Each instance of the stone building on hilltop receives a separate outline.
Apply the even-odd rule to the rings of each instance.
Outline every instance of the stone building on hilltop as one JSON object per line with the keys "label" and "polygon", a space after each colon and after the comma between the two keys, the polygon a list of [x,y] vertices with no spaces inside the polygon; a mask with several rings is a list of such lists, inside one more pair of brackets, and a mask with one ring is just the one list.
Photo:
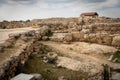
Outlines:
{"label": "stone building on hilltop", "polygon": [[99,16],[97,12],[87,12],[83,13],[79,16],[81,17],[94,18],[98,17]]}

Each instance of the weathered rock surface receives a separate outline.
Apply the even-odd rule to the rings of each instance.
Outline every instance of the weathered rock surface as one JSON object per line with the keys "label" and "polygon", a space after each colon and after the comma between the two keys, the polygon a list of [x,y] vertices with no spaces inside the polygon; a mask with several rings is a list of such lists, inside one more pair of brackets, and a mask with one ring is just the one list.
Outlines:
{"label": "weathered rock surface", "polygon": [[84,63],[70,58],[64,57],[58,57],[57,64],[58,67],[63,67],[76,71],[80,71],[84,72],[89,73],[89,76],[96,75],[94,74],[100,73],[101,70],[99,69],[101,68],[97,69],[97,66],[89,63]]}
{"label": "weathered rock surface", "polygon": [[9,80],[42,80],[42,76],[39,74],[26,74],[22,73],[16,76]]}
{"label": "weathered rock surface", "polygon": [[116,36],[113,38],[112,45],[117,46],[119,47],[120,45],[120,35]]}

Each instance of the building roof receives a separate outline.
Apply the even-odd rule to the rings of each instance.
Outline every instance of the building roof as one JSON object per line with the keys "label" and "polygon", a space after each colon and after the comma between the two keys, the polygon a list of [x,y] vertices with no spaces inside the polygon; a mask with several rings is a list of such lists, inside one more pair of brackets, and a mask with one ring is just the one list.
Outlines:
{"label": "building roof", "polygon": [[81,16],[89,16],[98,15],[98,13],[96,12],[85,12],[87,13],[82,13]]}

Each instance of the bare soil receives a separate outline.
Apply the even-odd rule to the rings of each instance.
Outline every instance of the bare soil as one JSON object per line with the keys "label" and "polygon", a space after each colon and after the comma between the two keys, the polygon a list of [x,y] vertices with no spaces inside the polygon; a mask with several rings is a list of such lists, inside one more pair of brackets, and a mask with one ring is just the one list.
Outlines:
{"label": "bare soil", "polygon": [[58,51],[65,56],[66,56],[79,61],[84,63],[93,64],[99,67],[100,66],[103,64],[107,64],[111,67],[116,68],[120,68],[120,64],[118,63],[114,63],[107,60],[110,54],[113,54],[116,50],[117,52],[117,49],[113,47],[109,46],[102,45],[96,44],[92,43],[94,44],[82,42],[74,42],[70,44],[65,44],[56,42],[46,41],[44,42],[42,41],[43,44],[53,48],[54,50]]}

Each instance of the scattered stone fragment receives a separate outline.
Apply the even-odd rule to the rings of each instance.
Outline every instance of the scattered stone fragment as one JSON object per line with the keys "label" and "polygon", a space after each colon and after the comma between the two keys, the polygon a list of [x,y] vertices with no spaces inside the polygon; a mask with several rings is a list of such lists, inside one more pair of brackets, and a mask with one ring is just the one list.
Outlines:
{"label": "scattered stone fragment", "polygon": [[47,36],[43,36],[42,39],[44,41],[48,40],[48,37]]}
{"label": "scattered stone fragment", "polygon": [[0,52],[3,52],[4,47],[0,46]]}
{"label": "scattered stone fragment", "polygon": [[66,76],[62,76],[58,77],[58,80],[68,80],[64,77]]}
{"label": "scattered stone fragment", "polygon": [[64,37],[64,41],[69,42],[71,42],[73,39],[72,34],[69,34]]}
{"label": "scattered stone fragment", "polygon": [[120,80],[120,73],[114,73],[112,76],[112,80]]}
{"label": "scattered stone fragment", "polygon": [[114,58],[112,62],[116,62],[118,59],[119,58],[115,58],[115,60]]}
{"label": "scattered stone fragment", "polygon": [[35,74],[30,74],[34,76],[35,80],[42,80],[43,79],[41,74],[33,73]]}
{"label": "scattered stone fragment", "polygon": [[111,55],[108,60],[111,61],[112,61],[112,60],[114,56],[115,55]]}

